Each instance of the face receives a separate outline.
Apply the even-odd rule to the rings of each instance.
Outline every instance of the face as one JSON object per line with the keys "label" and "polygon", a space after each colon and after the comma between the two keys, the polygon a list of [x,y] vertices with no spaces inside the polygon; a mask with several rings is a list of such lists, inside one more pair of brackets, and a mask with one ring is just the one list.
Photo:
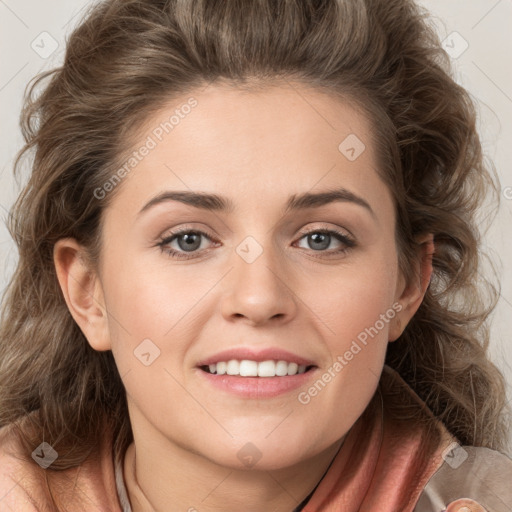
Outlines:
{"label": "face", "polygon": [[[258,468],[274,469],[292,465],[320,453],[343,437],[365,409],[376,390],[388,342],[393,336],[400,310],[405,310],[405,287],[397,266],[394,205],[391,194],[377,172],[378,162],[371,143],[369,122],[348,103],[302,87],[276,87],[252,93],[212,84],[206,89],[173,101],[145,124],[136,149],[149,148],[124,178],[104,214],[103,245],[100,280],[108,333],[104,342],[88,335],[91,346],[100,350],[111,349],[126,388],[133,429],[150,442],[158,438],[224,466],[242,468],[244,452],[259,458]],[[174,114],[173,129],[161,127]]]}

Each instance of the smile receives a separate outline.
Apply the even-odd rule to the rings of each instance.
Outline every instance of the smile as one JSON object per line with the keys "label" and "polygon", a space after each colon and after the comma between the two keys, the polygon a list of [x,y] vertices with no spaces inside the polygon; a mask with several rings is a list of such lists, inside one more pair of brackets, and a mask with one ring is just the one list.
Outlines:
{"label": "smile", "polygon": [[212,364],[201,366],[202,370],[214,375],[228,375],[244,377],[278,377],[291,376],[304,373],[309,370],[312,366],[300,365],[294,362],[290,362],[283,360],[268,360],[259,362],[252,360],[245,359],[241,360],[232,359],[227,361],[221,361]]}

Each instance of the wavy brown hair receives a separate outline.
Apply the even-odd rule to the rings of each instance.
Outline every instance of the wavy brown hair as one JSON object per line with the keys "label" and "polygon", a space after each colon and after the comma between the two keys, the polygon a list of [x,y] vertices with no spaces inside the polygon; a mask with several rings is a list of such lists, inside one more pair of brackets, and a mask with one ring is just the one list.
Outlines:
{"label": "wavy brown hair", "polygon": [[[120,166],[146,119],[173,98],[221,80],[239,88],[300,84],[348,100],[371,119],[380,172],[393,194],[397,213],[396,236],[401,271],[411,279],[417,234],[430,232],[435,234],[434,273],[423,303],[399,339],[389,345],[385,363],[397,370],[461,444],[508,450],[508,415],[504,377],[488,357],[489,329],[488,317],[498,300],[498,286],[480,275],[482,257],[478,219],[488,199],[496,206],[498,182],[493,166],[484,160],[476,127],[475,107],[469,94],[453,80],[449,62],[426,12],[408,0],[109,0],[93,5],[69,37],[63,66],[36,76],[27,87],[21,121],[25,144],[15,160],[15,176],[25,155],[34,153],[30,178],[13,207],[7,225],[19,249],[19,262],[3,298],[0,334],[0,426],[14,423],[29,454],[44,438],[60,453],[52,468],[59,469],[80,464],[98,442],[100,419],[106,417],[114,431],[116,453],[122,453],[132,439],[124,387],[111,352],[94,351],[69,313],[57,280],[53,260],[53,245],[61,238],[74,237],[87,248],[92,267],[100,268],[102,212],[122,185],[100,201],[94,194]],[[30,430],[20,422],[31,412]]]}

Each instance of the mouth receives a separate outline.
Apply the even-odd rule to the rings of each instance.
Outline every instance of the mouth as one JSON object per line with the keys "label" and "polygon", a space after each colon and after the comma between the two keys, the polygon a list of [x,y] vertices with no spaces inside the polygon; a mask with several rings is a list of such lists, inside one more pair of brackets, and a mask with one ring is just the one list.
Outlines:
{"label": "mouth", "polygon": [[269,399],[291,393],[299,388],[307,385],[315,376],[319,367],[312,361],[276,347],[257,350],[249,347],[238,347],[223,351],[198,362],[196,369],[202,383],[209,389],[215,389],[222,392],[245,399]]}
{"label": "mouth", "polygon": [[244,377],[258,377],[262,378],[283,377],[292,376],[305,373],[317,367],[314,365],[298,364],[287,360],[272,360],[258,361],[247,359],[240,360],[232,359],[225,361],[221,361],[214,363],[198,366],[201,370],[212,375],[224,375]]}

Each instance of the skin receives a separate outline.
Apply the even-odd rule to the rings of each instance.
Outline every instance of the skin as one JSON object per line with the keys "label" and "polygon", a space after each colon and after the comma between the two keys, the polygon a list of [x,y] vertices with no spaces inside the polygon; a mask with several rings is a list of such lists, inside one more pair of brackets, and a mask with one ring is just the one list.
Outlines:
{"label": "skin", "polygon": [[[95,350],[112,350],[126,389],[134,440],[127,453],[124,466],[125,476],[135,463],[135,485],[130,481],[127,489],[135,512],[145,510],[256,511],[290,512],[315,487],[339,449],[343,440],[376,391],[388,343],[397,339],[421,303],[431,275],[432,235],[425,235],[420,241],[414,281],[406,283],[398,267],[393,196],[375,170],[378,165],[370,139],[370,123],[347,103],[305,87],[282,85],[249,94],[225,85],[211,85],[205,90],[193,92],[198,104],[124,179],[104,215],[103,241],[108,241],[98,272],[87,267],[75,239],[62,239],[55,245],[54,258],[59,281],[71,314]],[[243,399],[208,386],[196,367],[199,360],[234,346],[279,347],[314,361],[317,368],[305,387],[270,399]],[[307,405],[299,402],[296,395],[311,386],[350,346],[353,340],[398,302],[402,309]],[[189,190],[221,194],[234,201],[234,212],[212,212],[173,201],[162,203],[137,216],[147,201],[166,190]],[[343,187],[367,201],[374,213],[353,202],[337,202],[292,213],[283,212],[290,195],[322,191]],[[156,245],[160,239],[183,227],[208,231],[215,238],[202,237],[200,248],[187,253],[175,238],[170,247],[193,257],[187,260],[173,259]],[[334,228],[356,241],[351,249],[334,237],[321,248],[303,232]],[[160,111],[142,127],[139,147],[156,126],[189,98],[185,95]],[[349,161],[337,147],[352,132],[367,146],[355,161]],[[133,356],[137,346],[148,337],[162,352],[149,367]],[[247,263],[235,250],[247,236],[253,237],[264,251],[253,263]],[[261,459],[249,469],[236,455],[250,441],[261,452]]]}

